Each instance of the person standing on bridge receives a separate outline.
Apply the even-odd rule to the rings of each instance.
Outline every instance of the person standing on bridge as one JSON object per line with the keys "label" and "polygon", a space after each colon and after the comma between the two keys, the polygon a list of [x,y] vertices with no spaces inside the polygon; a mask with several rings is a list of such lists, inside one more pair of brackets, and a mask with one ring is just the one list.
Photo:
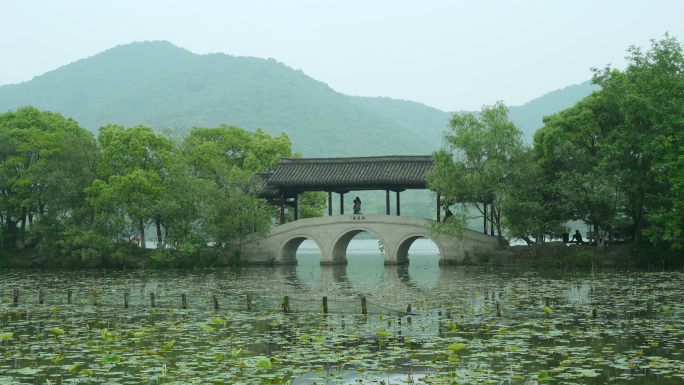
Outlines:
{"label": "person standing on bridge", "polygon": [[355,197],[357,198],[352,202],[354,202],[354,206],[353,210],[354,214],[360,214],[361,208],[361,201],[359,197]]}

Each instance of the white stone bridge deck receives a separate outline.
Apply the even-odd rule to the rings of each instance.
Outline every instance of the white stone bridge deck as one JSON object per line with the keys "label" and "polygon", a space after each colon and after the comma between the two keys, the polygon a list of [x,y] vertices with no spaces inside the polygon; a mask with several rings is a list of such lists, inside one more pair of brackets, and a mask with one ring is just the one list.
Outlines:
{"label": "white stone bridge deck", "polygon": [[346,251],[350,240],[361,232],[366,231],[376,236],[384,248],[386,265],[408,264],[408,251],[411,245],[416,239],[424,237],[433,241],[439,249],[440,257],[440,264],[463,264],[476,263],[478,253],[497,251],[499,238],[470,230],[466,230],[462,239],[432,234],[430,228],[434,221],[415,217],[380,215],[351,214],[302,219],[272,228],[269,234],[263,237],[253,237],[237,242],[229,243],[226,247],[227,254],[231,255],[236,249],[240,250],[242,259],[250,264],[297,264],[296,253],[299,246],[304,240],[309,239],[316,243],[322,255],[321,264],[347,264]]}

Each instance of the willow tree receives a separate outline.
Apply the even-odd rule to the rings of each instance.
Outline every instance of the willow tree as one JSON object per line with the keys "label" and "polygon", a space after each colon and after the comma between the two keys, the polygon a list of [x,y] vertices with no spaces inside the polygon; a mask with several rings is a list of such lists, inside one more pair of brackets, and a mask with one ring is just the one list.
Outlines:
{"label": "willow tree", "polygon": [[466,227],[468,219],[487,217],[497,229],[497,233],[501,238],[501,204],[506,195],[506,185],[516,154],[523,150],[522,133],[508,118],[508,109],[501,101],[491,105],[484,105],[478,115],[472,113],[454,114],[450,119],[449,128],[444,134],[442,148],[433,154],[434,162],[434,169],[428,176],[428,188],[440,194],[448,205],[459,204],[459,209],[451,219],[440,227],[446,231],[459,232]]}

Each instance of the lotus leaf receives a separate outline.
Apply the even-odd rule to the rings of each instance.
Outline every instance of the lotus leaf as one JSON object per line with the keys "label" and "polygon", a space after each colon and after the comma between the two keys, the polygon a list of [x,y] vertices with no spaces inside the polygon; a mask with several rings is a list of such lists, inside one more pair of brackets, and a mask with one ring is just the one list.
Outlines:
{"label": "lotus leaf", "polygon": [[256,366],[262,368],[271,368],[272,365],[270,360],[266,357],[262,357],[259,357],[256,362]]}

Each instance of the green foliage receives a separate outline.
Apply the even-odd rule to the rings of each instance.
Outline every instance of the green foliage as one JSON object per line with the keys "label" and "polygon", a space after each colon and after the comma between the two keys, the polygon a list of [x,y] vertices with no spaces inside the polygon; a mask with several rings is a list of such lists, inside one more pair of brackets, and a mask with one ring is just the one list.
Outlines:
{"label": "green foliage", "polygon": [[684,249],[673,246],[672,242],[667,241],[653,242],[649,239],[645,237],[641,237],[630,244],[630,253],[636,266],[643,268],[647,268],[653,265],[658,266],[665,265],[672,266],[670,265],[680,266],[684,265]]}
{"label": "green foliage", "polygon": [[245,261],[241,259],[241,255],[240,251],[236,249],[233,253],[229,258],[228,263],[230,266],[235,267],[243,266],[245,263]]}
{"label": "green foliage", "polygon": [[571,248],[566,254],[556,254],[548,259],[548,264],[558,266],[586,267],[590,267],[600,265],[600,256],[594,253],[593,251],[581,248]]}
{"label": "green foliage", "polygon": [[[0,223],[4,228],[3,234],[10,233],[14,244],[20,250],[26,241],[33,245],[42,240],[54,243],[60,236],[60,232],[69,226],[88,222],[88,211],[85,207],[83,189],[95,179],[94,171],[98,158],[95,141],[91,134],[78,126],[75,121],[47,111],[41,112],[32,107],[23,107],[14,112],[10,111],[0,116]],[[3,247],[10,247],[3,239]],[[34,237],[28,238],[29,229]]]}
{"label": "green foliage", "polygon": [[428,187],[443,196],[444,201],[447,206],[462,202],[460,215],[454,215],[453,219],[438,228],[453,227],[455,231],[466,226],[466,215],[469,208],[474,209],[484,217],[487,205],[493,214],[493,221],[501,237],[501,209],[506,198],[506,188],[514,159],[523,149],[520,130],[508,119],[508,110],[503,103],[499,102],[492,106],[484,106],[478,117],[471,113],[452,115],[450,130],[445,133],[443,147],[433,155],[435,165],[433,170],[427,176]]}
{"label": "green foliage", "polygon": [[[562,202],[558,207],[559,219],[582,220],[594,229],[608,229],[620,239],[631,239],[640,245],[645,242],[659,251],[664,243],[673,248],[681,248],[682,230],[684,223],[684,202],[679,193],[684,185],[683,159],[684,121],[684,60],[681,44],[675,39],[666,35],[661,41],[652,41],[650,51],[644,52],[638,47],[629,47],[627,68],[623,71],[609,68],[595,69],[593,82],[602,88],[562,112],[544,118],[545,126],[535,134],[534,147],[537,161],[547,178],[551,194],[544,202]],[[661,258],[644,251],[639,258]]]}
{"label": "green foliage", "polygon": [[[166,131],[159,135],[148,127],[108,125],[101,128],[97,141],[73,121],[54,114],[28,107],[0,115],[0,190],[3,195],[0,205],[1,250],[21,249],[28,244],[56,261],[66,259],[72,267],[79,267],[88,259],[100,259],[104,267],[112,263],[126,265],[128,256],[139,250],[131,247],[130,240],[137,236],[145,248],[145,231],[150,227],[156,228],[157,252],[149,261],[151,266],[177,266],[182,264],[207,267],[216,265],[220,260],[221,245],[226,241],[268,231],[272,221],[270,208],[258,197],[260,185],[253,182],[255,171],[268,171],[276,168],[281,157],[292,156],[290,140],[284,133],[274,137],[260,130],[252,133],[236,127],[224,125],[214,128],[194,128],[187,132]],[[326,197],[320,193],[304,193],[300,202],[302,217],[322,216]]]}

